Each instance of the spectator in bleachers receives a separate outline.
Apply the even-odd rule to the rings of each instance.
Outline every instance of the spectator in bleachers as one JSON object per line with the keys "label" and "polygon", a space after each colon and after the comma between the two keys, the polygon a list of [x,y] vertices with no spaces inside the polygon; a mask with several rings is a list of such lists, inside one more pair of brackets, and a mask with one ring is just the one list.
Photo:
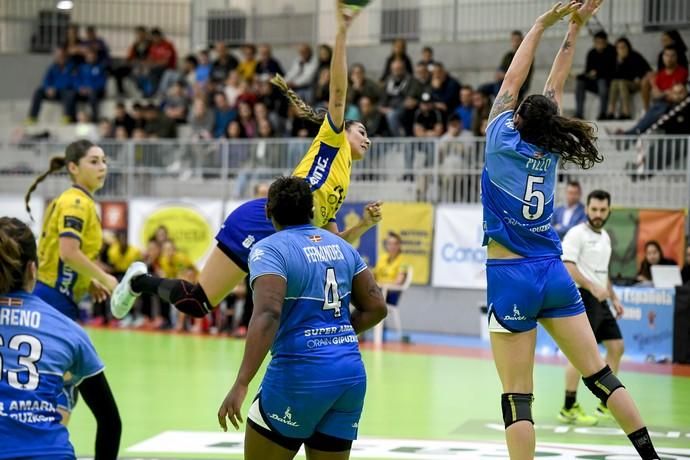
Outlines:
{"label": "spectator in bleachers", "polygon": [[270,45],[266,43],[258,45],[258,60],[256,68],[256,74],[259,75],[267,74],[272,77],[276,74],[282,74],[283,70],[281,65],[272,55],[272,50]]}
{"label": "spectator in bleachers", "polygon": [[413,74],[413,68],[411,60],[407,54],[406,47],[406,40],[401,38],[393,40],[392,46],[392,50],[385,63],[383,73],[379,81],[385,84],[392,72],[392,63],[397,60],[401,60],[403,64],[406,74],[411,75]]}
{"label": "spectator in bleachers", "polygon": [[256,54],[256,46],[253,44],[244,44],[241,48],[242,58],[237,67],[237,72],[239,73],[240,77],[247,81],[253,81],[255,74],[257,65]]}
{"label": "spectator in bleachers", "polygon": [[476,136],[481,137],[485,136],[487,123],[491,108],[488,95],[479,91],[475,91],[472,96],[473,107],[471,131]]}
{"label": "spectator in bleachers", "polygon": [[257,123],[262,120],[265,120],[269,122],[273,128],[274,136],[276,131],[275,127],[271,121],[270,116],[268,109],[264,103],[259,101],[260,102],[255,103],[253,108],[254,114],[255,120],[256,118]]}
{"label": "spectator in bleachers", "polygon": [[170,118],[164,113],[159,110],[154,104],[150,103],[144,109],[144,116],[146,123],[144,128],[147,138],[154,139],[173,139],[177,137],[177,126],[175,121]]}
{"label": "spectator in bleachers", "polygon": [[460,102],[454,113],[460,118],[462,125],[462,129],[465,131],[470,131],[472,127],[472,122],[474,110],[473,99],[474,92],[471,86],[467,85],[463,85],[460,90],[459,96]]}
{"label": "spectator in bleachers", "polygon": [[317,78],[322,69],[330,69],[330,65],[332,57],[333,52],[332,47],[326,44],[320,44],[318,48],[318,54],[317,58],[318,62],[317,69]]}
{"label": "spectator in bleachers", "polygon": [[126,106],[124,102],[118,102],[115,107],[115,116],[114,114],[113,124],[115,128],[119,127],[123,127],[127,133],[127,137],[131,136],[131,134],[135,126],[135,121],[133,117],[127,112]]}
{"label": "spectator in bleachers", "polygon": [[359,121],[365,126],[367,133],[370,138],[377,137],[388,137],[392,135],[388,125],[386,117],[379,111],[370,97],[366,95],[362,95],[359,99],[358,107],[360,113],[360,117]]}
{"label": "spectator in bleachers", "polygon": [[582,191],[579,182],[570,180],[566,186],[566,204],[555,209],[551,219],[551,225],[561,239],[562,239],[571,228],[580,223],[586,221],[587,218],[584,205],[581,201],[582,195]]}
{"label": "spectator in bleachers", "polygon": [[[98,125],[98,136],[99,140],[117,138],[116,133],[116,128],[110,120],[106,118],[100,118]],[[128,137],[126,136],[123,138],[125,139]]]}
{"label": "spectator in bleachers", "polygon": [[197,58],[193,55],[187,55],[183,61],[181,69],[166,69],[164,72],[157,90],[157,97],[161,98],[165,96],[170,88],[178,81],[184,81],[185,92],[192,93],[191,89],[195,87],[196,83],[196,68],[198,64]]}
{"label": "spectator in bleachers", "polygon": [[459,93],[461,85],[456,79],[449,75],[442,63],[436,62],[433,66],[432,70],[431,85],[432,90],[431,93],[434,99],[434,104],[437,109],[442,112],[445,120],[446,114],[451,113],[455,110],[459,103]]}
{"label": "spectator in bleachers", "polygon": [[61,47],[65,50],[67,62],[77,68],[84,60],[83,51],[83,42],[80,37],[79,30],[79,26],[76,24],[71,24],[67,27],[65,40],[62,44]]}
{"label": "spectator in bleachers", "polygon": [[[74,130],[75,136],[81,139],[86,139],[95,142],[99,141],[102,133],[99,131],[99,127],[95,123],[88,112],[82,110],[77,112]],[[112,132],[112,126],[111,128],[111,134]]]}
{"label": "spectator in bleachers", "polygon": [[139,102],[135,102],[132,106],[132,112],[131,114],[134,121],[134,128],[132,131],[132,137],[134,134],[134,130],[140,128],[138,129],[143,129],[146,123],[144,116],[144,109],[143,105]]}
{"label": "spectator in bleachers", "polygon": [[419,61],[415,66],[415,71],[414,75],[416,79],[420,82],[425,92],[426,91],[431,91],[431,82],[432,74],[430,68],[433,68],[433,65],[430,66],[421,61]]}
{"label": "spectator in bleachers", "polygon": [[191,133],[192,139],[199,140],[208,140],[212,138],[212,133],[214,126],[215,119],[214,114],[208,107],[206,102],[206,98],[202,96],[196,96],[192,104],[192,108],[188,122],[191,129]]}
{"label": "spectator in bleachers", "polygon": [[197,90],[205,90],[210,80],[211,69],[211,65],[210,61],[209,52],[205,50],[203,50],[198,53],[198,60],[197,65],[195,71],[195,95]]}
{"label": "spectator in bleachers", "polygon": [[677,265],[675,261],[665,257],[661,245],[656,241],[653,240],[646,242],[644,250],[644,257],[640,265],[636,278],[637,281],[643,283],[649,283],[653,281],[651,271],[651,267],[655,265]]}
{"label": "spectator in bleachers", "polygon": [[426,92],[421,95],[419,106],[414,116],[414,136],[419,138],[430,137],[438,137],[442,135],[444,131],[443,114],[437,107],[432,95]]}
{"label": "spectator in bleachers", "polygon": [[[477,90],[485,94],[486,94],[492,98],[497,95],[506,73],[514,57],[516,52],[523,40],[523,36],[522,32],[518,30],[513,30],[510,37],[511,43],[511,50],[505,53],[502,58],[498,68],[496,70],[493,82],[482,84]],[[519,92],[518,98],[522,99],[529,89],[533,72],[534,65],[532,63],[525,81]]]}
{"label": "spectator in bleachers", "polygon": [[85,60],[78,68],[76,78],[74,85],[76,90],[70,102],[70,113],[72,117],[76,111],[76,106],[79,101],[87,101],[91,110],[91,117],[95,120],[100,118],[100,103],[105,97],[107,78],[107,74],[104,64],[98,61],[98,57],[96,51],[90,48],[86,48],[84,56]]}
{"label": "spectator in bleachers", "polygon": [[238,98],[243,91],[242,86],[243,82],[237,70],[231,70],[228,75],[224,85],[223,90],[226,96],[228,103],[231,107],[236,107],[238,100]]}
{"label": "spectator in bleachers", "polygon": [[391,71],[384,84],[383,96],[380,109],[386,115],[388,124],[393,136],[399,136],[412,135],[413,116],[417,108],[422,91],[421,83],[416,80],[411,74],[406,71],[405,63],[403,59],[395,59],[390,63]]}
{"label": "spectator in bleachers", "polygon": [[224,137],[229,123],[237,118],[237,112],[229,104],[225,93],[219,91],[219,92],[214,93],[213,97],[215,118],[214,116],[213,138],[219,138]]}
{"label": "spectator in bleachers", "polygon": [[240,92],[237,98],[236,104],[239,104],[241,102],[246,102],[253,106],[257,102],[258,98],[257,94],[255,93],[252,85],[248,82],[244,80],[240,80],[239,87]]}
{"label": "spectator in bleachers", "polygon": [[257,137],[257,125],[256,121],[254,117],[252,106],[247,102],[242,101],[238,103],[237,110],[238,118],[237,118],[242,127],[246,137],[249,138],[253,138]]}
{"label": "spectator in bleachers", "polygon": [[268,74],[260,74],[257,84],[258,92],[257,97],[257,101],[265,105],[269,113],[269,118],[277,132],[283,133],[285,130],[285,126],[288,110],[288,101],[276,87],[270,83],[270,78]]}
{"label": "spectator in bleachers", "polygon": [[364,96],[368,97],[371,103],[375,105],[378,104],[382,96],[382,91],[380,86],[371,79],[367,77],[365,68],[360,62],[352,65],[350,72],[350,81],[348,89],[348,103],[356,105],[359,105],[359,99]]}
{"label": "spectator in bleachers", "polygon": [[190,101],[184,80],[176,82],[171,86],[161,103],[161,107],[165,115],[177,123],[181,124],[186,122]]}
{"label": "spectator in bleachers", "polygon": [[177,53],[173,44],[165,38],[162,31],[157,28],[151,29],[151,37],[152,41],[145,64],[146,70],[146,74],[139,81],[141,90],[145,97],[149,97],[155,94],[164,72],[168,69],[176,70],[177,61]]}
{"label": "spectator in bleachers", "polygon": [[284,78],[290,88],[294,90],[300,97],[308,103],[312,103],[312,86],[314,82],[319,63],[317,56],[315,56],[310,45],[305,43],[298,46],[298,56],[293,62],[291,66],[288,70]]}
{"label": "spectator in bleachers", "polygon": [[680,102],[682,93],[676,86],[686,86],[688,79],[688,69],[679,65],[678,60],[678,50],[673,46],[669,46],[664,51],[664,69],[656,73],[652,87],[652,95],[654,99],[653,103],[640,120],[630,129],[622,133],[625,134],[639,134],[645,132],[655,123],[671,108],[673,104]]}
{"label": "spectator in bleachers", "polygon": [[[688,58],[687,54],[688,48],[679,32],[675,29],[662,32],[661,37],[661,50],[658,55],[657,60],[657,72],[664,69],[663,54],[667,46],[674,46],[678,51],[678,62],[681,67],[688,68]],[[642,83],[641,94],[643,101],[644,109],[648,110],[650,106],[652,97],[652,88],[655,76],[655,72],[649,72]]]}
{"label": "spectator in bleachers", "polygon": [[[617,55],[616,66],[610,88],[607,118],[612,119],[616,118],[622,120],[627,120],[632,118],[632,95],[640,90],[642,81],[651,69],[644,57],[632,48],[631,44],[627,38],[621,37],[616,42],[616,49]],[[620,110],[616,116],[617,107],[620,102]]]}
{"label": "spectator in bleachers", "polygon": [[681,271],[681,275],[682,281],[684,285],[690,283],[690,246],[686,246],[685,253],[684,264]]}
{"label": "spectator in bleachers", "polygon": [[73,121],[71,109],[75,79],[76,68],[67,62],[66,53],[63,48],[57,48],[54,53],[54,62],[50,65],[45,74],[40,87],[36,89],[33,95],[28,120],[29,123],[35,123],[38,118],[43,100],[60,101],[63,107],[63,116],[65,121]]}
{"label": "spectator in bleachers", "polygon": [[228,51],[226,44],[222,41],[217,41],[214,46],[214,50],[216,57],[211,66],[210,79],[211,82],[217,90],[227,79],[231,71],[235,70],[238,67],[239,63],[233,54]]}
{"label": "spectator in bleachers", "polygon": [[421,51],[421,58],[418,62],[418,64],[422,64],[426,65],[428,70],[431,71],[431,68],[437,61],[434,60],[434,53],[433,49],[429,46],[424,46]]}
{"label": "spectator in bleachers", "polygon": [[468,171],[479,168],[479,152],[483,152],[483,148],[477,148],[471,132],[463,127],[463,122],[457,111],[449,116],[446,133],[439,140],[439,158],[441,175],[440,185],[445,192],[459,202],[469,202],[478,195],[479,182]]}
{"label": "spectator in bleachers", "polygon": [[313,105],[319,107],[327,107],[329,98],[330,72],[330,68],[324,68],[319,71],[317,80],[314,87]]}
{"label": "spectator in bleachers", "polygon": [[617,57],[616,48],[608,42],[608,35],[603,31],[598,31],[593,38],[593,48],[589,50],[586,59],[585,69],[584,73],[577,76],[575,95],[576,99],[575,118],[584,118],[585,100],[586,92],[593,92],[599,96],[599,105],[598,120],[605,120],[608,103],[610,84],[615,72]]}
{"label": "spectator in bleachers", "polygon": [[[688,101],[688,91],[687,86],[677,85],[674,92],[673,99],[679,101],[683,101],[683,103],[677,105],[669,112],[664,117],[668,117],[661,126],[661,128],[665,134],[674,135],[686,135],[690,134],[690,101]],[[685,146],[686,140],[682,140],[680,146],[681,148]],[[682,149],[684,153],[688,150]]]}
{"label": "spectator in bleachers", "polygon": [[121,96],[125,94],[124,83],[125,78],[132,74],[137,78],[143,71],[143,66],[148,56],[148,52],[151,44],[146,28],[142,26],[138,26],[135,30],[135,40],[130,47],[125,62],[119,62],[113,66],[113,74],[116,80],[118,93]]}
{"label": "spectator in bleachers", "polygon": [[107,69],[110,65],[110,51],[108,46],[104,39],[98,36],[95,26],[91,25],[86,27],[86,37],[83,43],[83,47],[95,50],[97,57],[97,62],[102,65]]}

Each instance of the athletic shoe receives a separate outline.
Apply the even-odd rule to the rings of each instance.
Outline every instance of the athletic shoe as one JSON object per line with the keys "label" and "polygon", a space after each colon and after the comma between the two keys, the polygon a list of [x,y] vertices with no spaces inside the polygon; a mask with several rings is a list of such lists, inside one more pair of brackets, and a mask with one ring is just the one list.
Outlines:
{"label": "athletic shoe", "polygon": [[562,408],[558,415],[558,419],[562,422],[569,424],[585,426],[591,426],[596,425],[598,421],[596,417],[592,416],[586,414],[578,403],[575,403],[571,409]]}
{"label": "athletic shoe", "polygon": [[602,404],[600,403],[597,407],[595,411],[595,414],[598,419],[603,420],[611,420],[611,421],[615,420],[609,409]]}
{"label": "athletic shoe", "polygon": [[111,312],[114,317],[118,319],[124,318],[130,311],[136,299],[140,294],[134,293],[130,285],[132,279],[137,276],[144,275],[148,273],[146,264],[142,262],[134,262],[127,270],[121,281],[116,287],[111,295],[110,304]]}

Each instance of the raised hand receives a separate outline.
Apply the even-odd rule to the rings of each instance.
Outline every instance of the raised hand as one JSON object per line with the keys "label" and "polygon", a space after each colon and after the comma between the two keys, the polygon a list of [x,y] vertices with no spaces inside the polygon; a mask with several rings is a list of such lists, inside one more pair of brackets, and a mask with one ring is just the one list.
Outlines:
{"label": "raised hand", "polygon": [[556,3],[553,7],[539,17],[536,22],[542,24],[546,28],[550,27],[567,16],[575,13],[581,5],[581,3],[575,0],[573,0],[563,7],[561,2]]}
{"label": "raised hand", "polygon": [[345,30],[349,27],[360,11],[359,9],[354,9],[350,8],[343,4],[341,0],[335,0],[336,8],[336,13],[337,23],[340,30]]}
{"label": "raised hand", "polygon": [[571,20],[581,26],[587,23],[591,17],[597,13],[600,7],[604,0],[586,0],[577,10],[573,12]]}

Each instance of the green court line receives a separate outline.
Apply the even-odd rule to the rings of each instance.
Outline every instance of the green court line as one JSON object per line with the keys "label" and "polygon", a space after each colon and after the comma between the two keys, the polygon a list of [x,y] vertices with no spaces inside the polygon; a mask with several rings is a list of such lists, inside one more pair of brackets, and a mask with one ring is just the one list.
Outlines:
{"label": "green court line", "polygon": [[[244,341],[229,338],[211,339],[205,337],[126,331],[93,329],[89,332],[106,366],[106,372],[120,409],[123,422],[122,457],[137,457],[125,449],[165,431],[195,431],[218,432],[216,413],[219,405],[232,384],[242,356]],[[368,375],[368,390],[364,413],[360,426],[360,435],[368,437],[503,442],[499,399],[500,387],[493,363],[488,360],[382,351],[363,351]],[[621,378],[636,400],[648,425],[656,434],[655,441],[659,447],[690,448],[690,378],[623,372]],[[554,442],[628,446],[626,437],[610,435],[614,425],[605,425],[599,434],[581,430],[559,428],[555,417],[562,403],[563,367],[543,364],[535,368],[535,401],[533,411],[537,424],[538,442]],[[82,401],[74,412],[70,426],[72,440],[79,455],[92,455],[96,422]],[[580,385],[579,400],[586,410],[593,411],[597,401]],[[252,395],[260,382],[258,377],[249,390]],[[201,456],[177,455],[178,459]],[[244,415],[252,398],[248,397]]]}

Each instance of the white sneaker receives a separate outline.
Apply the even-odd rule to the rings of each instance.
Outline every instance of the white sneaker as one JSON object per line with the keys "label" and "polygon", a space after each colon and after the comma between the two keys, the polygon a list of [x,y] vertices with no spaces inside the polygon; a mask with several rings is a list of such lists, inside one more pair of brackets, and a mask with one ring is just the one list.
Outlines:
{"label": "white sneaker", "polygon": [[115,318],[120,319],[124,318],[129,312],[139,294],[134,293],[130,286],[131,281],[133,277],[148,274],[147,265],[142,262],[134,262],[127,270],[121,281],[116,287],[111,295],[110,304],[111,313]]}

